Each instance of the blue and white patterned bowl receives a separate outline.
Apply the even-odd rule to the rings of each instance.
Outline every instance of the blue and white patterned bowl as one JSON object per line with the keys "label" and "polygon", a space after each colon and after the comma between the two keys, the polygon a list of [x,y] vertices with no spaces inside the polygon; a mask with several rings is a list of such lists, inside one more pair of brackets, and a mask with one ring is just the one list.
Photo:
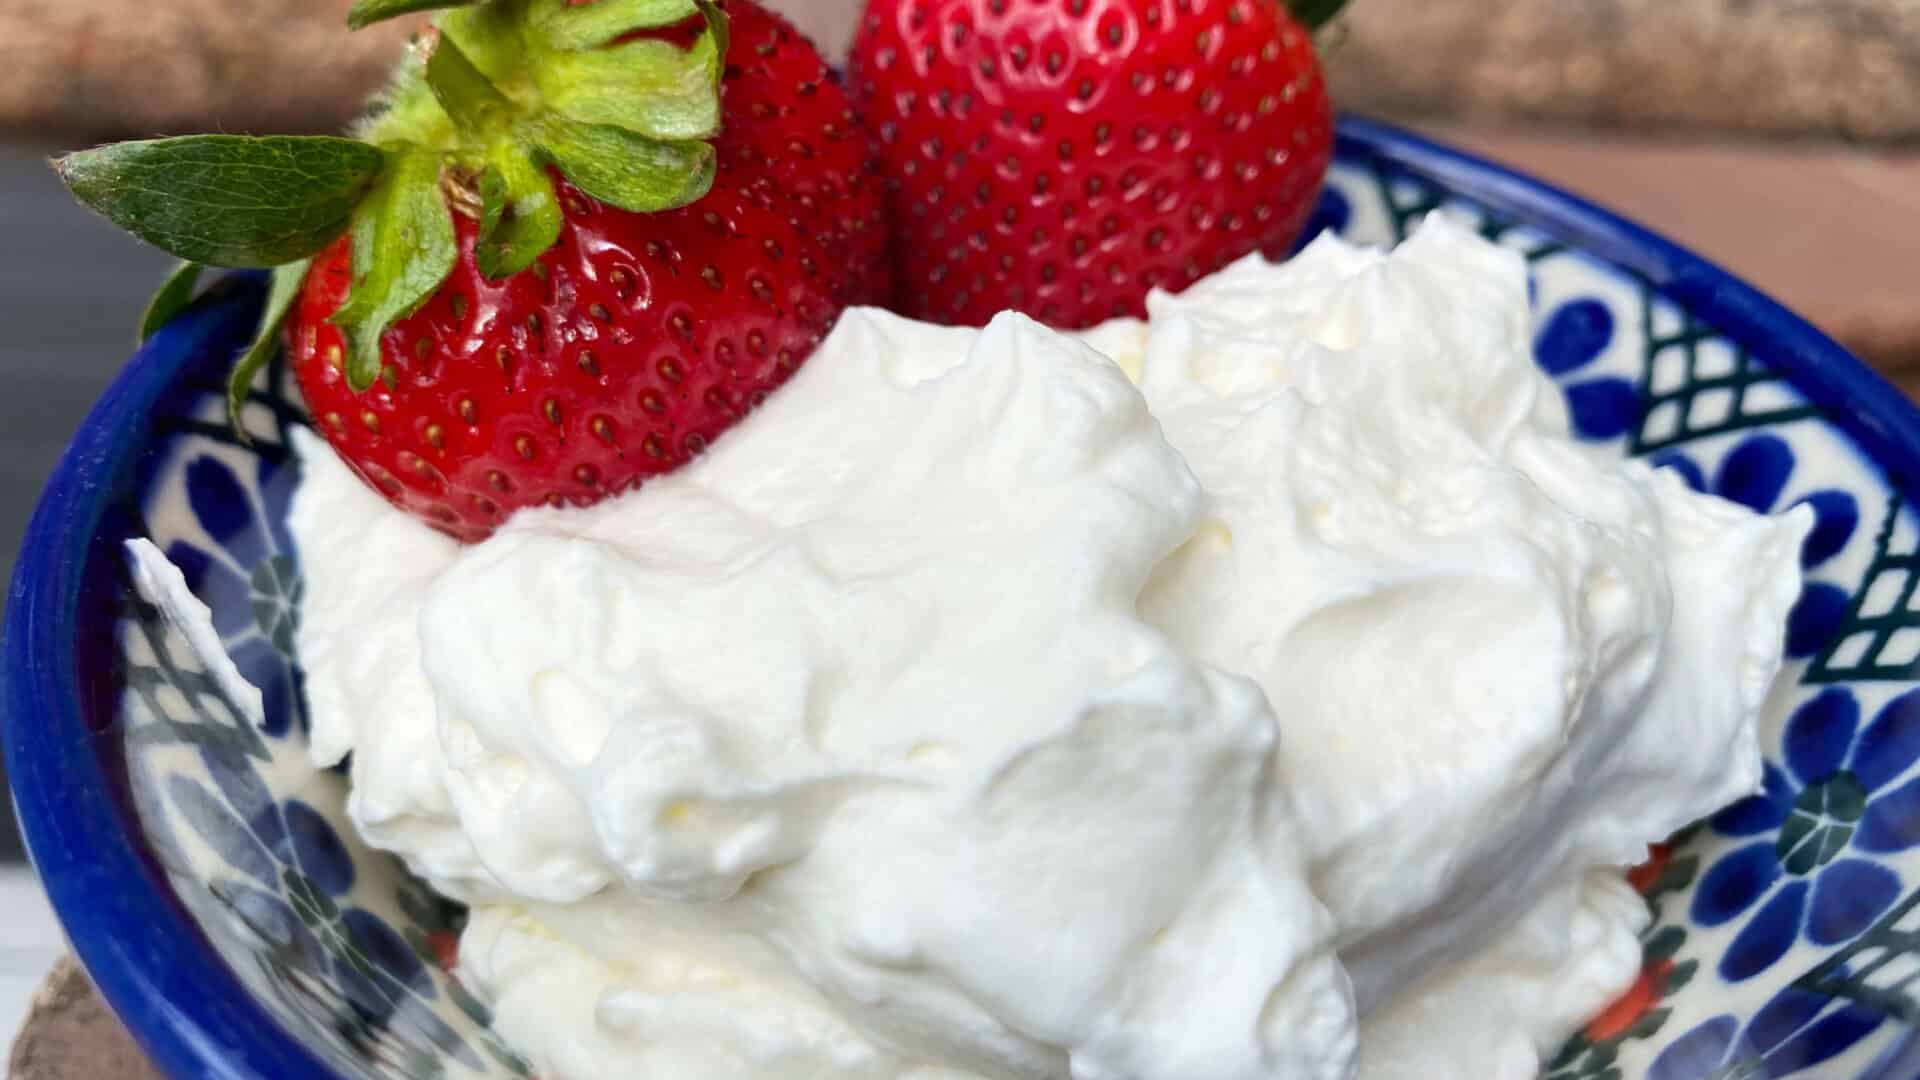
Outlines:
{"label": "blue and white patterned bowl", "polygon": [[[252,443],[237,441],[223,419],[220,377],[247,336],[263,292],[257,276],[234,275],[144,346],[84,424],[38,506],[12,586],[4,643],[6,758],[28,844],[77,953],[109,1002],[167,1074],[177,1077],[359,1078],[514,1077],[526,1066],[488,1031],[486,1012],[443,969],[461,914],[356,840],[343,815],[344,777],[307,764],[300,667],[291,643],[302,600],[298,558],[283,524],[294,480],[286,436],[306,418],[285,369],[266,371],[245,410]],[[1751,289],[1641,230],[1522,177],[1372,123],[1348,120],[1318,224],[1371,243],[1393,243],[1424,213],[1444,206],[1525,255],[1533,269],[1538,362],[1561,384],[1582,438],[1674,467],[1695,485],[1766,511],[1809,502],[1820,520],[1803,553],[1808,583],[1790,622],[1790,663],[1771,699],[1766,792],[1695,827],[1635,874],[1655,909],[1641,984],[1550,1065],[1550,1080],[1806,1076],[1912,1080],[1920,1067],[1920,753],[1920,523],[1907,498],[1920,492],[1920,411],[1835,345]],[[130,588],[120,543],[151,535],[207,603],[242,672],[266,693],[267,729],[248,727],[181,640]]]}

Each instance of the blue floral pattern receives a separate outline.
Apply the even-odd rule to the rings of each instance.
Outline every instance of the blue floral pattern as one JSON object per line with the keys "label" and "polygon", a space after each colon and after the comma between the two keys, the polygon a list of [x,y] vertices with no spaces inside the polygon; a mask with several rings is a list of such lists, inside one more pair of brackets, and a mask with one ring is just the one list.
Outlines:
{"label": "blue floral pattern", "polygon": [[1885,704],[1863,728],[1855,694],[1843,687],[1826,687],[1800,705],[1792,714],[1783,736],[1784,764],[1767,763],[1764,792],[1725,809],[1710,820],[1711,828],[1725,836],[1759,839],[1728,852],[1707,870],[1692,901],[1691,918],[1709,928],[1754,913],[1719,960],[1720,975],[1732,982],[1753,978],[1781,959],[1802,935],[1815,945],[1831,946],[1850,941],[1869,927],[1902,896],[1902,879],[1880,859],[1920,846],[1920,777],[1898,784],[1920,757],[1920,691],[1910,691]]}
{"label": "blue floral pattern", "polygon": [[[1920,955],[1920,892],[1920,643],[1902,653],[1920,562],[1920,530],[1875,468],[1789,384],[1638,277],[1530,227],[1514,225],[1386,163],[1351,154],[1339,162],[1309,234],[1330,228],[1371,243],[1392,243],[1434,209],[1460,215],[1526,258],[1534,276],[1536,362],[1561,387],[1576,434],[1613,452],[1646,456],[1694,485],[1765,512],[1808,504],[1818,521],[1801,554],[1809,578],[1789,630],[1790,669],[1765,733],[1765,789],[1660,850],[1641,884],[1654,908],[1639,998],[1590,1026],[1551,1066],[1556,1080],[1689,1080],[1793,1074],[1909,1080],[1920,1060],[1920,1004],[1888,958]],[[358,840],[344,814],[344,780],[305,759],[306,710],[294,644],[302,600],[298,555],[284,524],[294,480],[286,436],[304,415],[282,364],[265,371],[244,412],[251,443],[227,433],[218,386],[189,388],[164,420],[137,493],[139,523],[187,575],[245,676],[264,690],[264,730],[243,723],[172,626],[129,596],[120,626],[128,781],[150,845],[184,904],[234,972],[295,1034],[347,1075],[382,1080],[524,1076],[527,1067],[488,1030],[486,1010],[449,974],[461,913]],[[1876,634],[1871,666],[1828,663],[1838,640]],[[1866,604],[1869,587],[1884,577],[1890,602]],[[1863,519],[1886,520],[1868,548]]]}
{"label": "blue floral pattern", "polygon": [[1561,382],[1575,434],[1589,441],[1609,441],[1627,434],[1640,422],[1645,403],[1634,379],[1619,375],[1591,375],[1590,370],[1615,339],[1615,319],[1611,307],[1593,296],[1568,300],[1547,314],[1535,337],[1535,356],[1538,367]]}
{"label": "blue floral pattern", "polygon": [[1647,1073],[1648,1080],[1740,1080],[1785,1077],[1821,1067],[1837,1058],[1885,1023],[1887,1017],[1868,1008],[1789,986],[1758,1010],[1743,1024],[1737,1017],[1725,1013],[1702,1023],[1671,1042],[1654,1061]]}
{"label": "blue floral pattern", "polygon": [[193,508],[211,545],[176,540],[168,544],[164,553],[185,575],[188,585],[215,612],[216,628],[237,667],[264,695],[267,734],[282,738],[292,729],[304,735],[307,729],[306,708],[292,646],[302,586],[284,519],[291,472],[283,463],[258,458],[252,484],[244,484],[226,462],[204,453],[185,465],[185,482]]}

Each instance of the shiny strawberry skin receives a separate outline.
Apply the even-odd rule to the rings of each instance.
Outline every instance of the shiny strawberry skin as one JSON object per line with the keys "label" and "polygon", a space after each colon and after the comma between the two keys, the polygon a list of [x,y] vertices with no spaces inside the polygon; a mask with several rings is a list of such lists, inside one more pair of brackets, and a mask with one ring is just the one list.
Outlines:
{"label": "shiny strawberry skin", "polygon": [[1081,328],[1118,315],[1141,316],[1150,287],[1178,290],[1251,250],[1281,257],[1309,215],[1331,157],[1331,108],[1311,37],[1275,0],[872,0],[853,47],[849,81],[857,105],[878,135],[894,217],[899,309],[938,323],[979,324],[1008,307],[1064,328]]}
{"label": "shiny strawberry skin", "polygon": [[810,42],[784,18],[747,0],[730,0],[722,6],[729,16],[731,41],[722,86],[726,123],[717,144],[719,169],[740,184],[776,191],[792,204],[799,222],[843,262],[850,286],[849,303],[885,306],[891,298],[892,278],[884,188],[878,177],[878,145],[866,126],[858,122],[847,92]]}
{"label": "shiny strawberry skin", "polygon": [[479,273],[471,256],[477,225],[456,216],[460,258],[446,283],[415,313],[394,323],[382,338],[383,376],[363,393],[349,389],[341,365],[345,341],[329,318],[345,298],[351,278],[349,242],[343,237],[317,258],[286,325],[293,368],[317,427],[352,468],[396,505],[463,540],[482,540],[514,509],[534,505],[586,505],[673,469],[696,455],[794,372],[831,327],[849,287],[842,268],[793,222],[796,215],[769,193],[718,180],[709,195],[679,210],[640,215],[603,206],[555,176],[566,221],[559,241],[529,270],[494,283]]}

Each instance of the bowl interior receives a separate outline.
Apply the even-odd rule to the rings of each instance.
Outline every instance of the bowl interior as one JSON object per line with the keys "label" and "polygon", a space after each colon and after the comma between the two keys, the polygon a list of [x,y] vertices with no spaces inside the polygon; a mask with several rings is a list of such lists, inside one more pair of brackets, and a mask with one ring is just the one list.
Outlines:
{"label": "bowl interior", "polygon": [[[148,1050],[178,1076],[523,1077],[526,1065],[488,1030],[486,1012],[448,972],[461,913],[359,842],[344,816],[345,777],[307,762],[301,674],[292,639],[303,599],[299,557],[283,523],[296,478],[287,435],[305,414],[283,365],[264,371],[244,411],[251,443],[227,431],[218,375],[246,339],[261,283],[236,275],[153,342],[88,423],[36,519],[8,615],[9,753],[29,842],[81,958]],[[1789,664],[1769,700],[1767,790],[1660,847],[1633,878],[1655,910],[1635,991],[1577,1036],[1548,1070],[1552,1080],[1804,1075],[1909,1078],[1920,1073],[1920,989],[1920,524],[1901,492],[1920,489],[1920,414],[1817,334],[1682,252],[1526,181],[1376,126],[1349,121],[1316,224],[1369,243],[1392,244],[1428,211],[1456,213],[1525,256],[1532,269],[1537,360],[1565,394],[1578,436],[1611,453],[1652,458],[1700,488],[1768,512],[1807,502],[1820,519],[1802,554],[1808,580],[1788,628]],[[266,729],[246,725],[184,636],[131,590],[118,546],[151,535],[211,609],[226,649],[266,697]]]}

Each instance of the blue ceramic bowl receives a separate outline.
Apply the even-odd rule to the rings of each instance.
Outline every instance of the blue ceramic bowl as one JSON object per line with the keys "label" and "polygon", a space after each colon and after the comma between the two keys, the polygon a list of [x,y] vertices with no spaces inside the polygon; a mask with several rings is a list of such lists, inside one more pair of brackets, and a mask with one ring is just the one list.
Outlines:
{"label": "blue ceramic bowl", "polygon": [[[307,764],[300,666],[291,643],[301,604],[300,565],[283,522],[294,481],[286,436],[306,416],[285,369],[265,371],[245,411],[251,444],[235,439],[222,416],[221,376],[247,337],[263,294],[258,276],[234,275],[149,341],[89,416],[44,493],[17,567],[5,624],[5,747],[26,841],[77,953],[111,1005],[162,1069],[174,1077],[360,1078],[512,1077],[526,1069],[488,1030],[486,1013],[440,966],[461,914],[356,840],[343,815],[344,777]],[[1920,491],[1920,411],[1851,356],[1754,290],[1656,237],[1539,183],[1370,122],[1343,123],[1336,166],[1315,226],[1386,245],[1436,207],[1464,215],[1532,264],[1538,362],[1564,389],[1579,435],[1613,452],[1653,458],[1699,486],[1765,511],[1809,502],[1820,519],[1802,554],[1808,580],[1787,634],[1790,657],[1766,719],[1767,791],[1691,829],[1635,875],[1655,910],[1640,986],[1580,1035],[1550,1067],[1552,1080],[1813,1076],[1912,1080],[1920,1069],[1920,769],[1920,523],[1906,498]],[[138,600],[127,579],[121,542],[150,535],[187,574],[244,674],[266,693],[267,729],[244,725],[183,640]]]}

